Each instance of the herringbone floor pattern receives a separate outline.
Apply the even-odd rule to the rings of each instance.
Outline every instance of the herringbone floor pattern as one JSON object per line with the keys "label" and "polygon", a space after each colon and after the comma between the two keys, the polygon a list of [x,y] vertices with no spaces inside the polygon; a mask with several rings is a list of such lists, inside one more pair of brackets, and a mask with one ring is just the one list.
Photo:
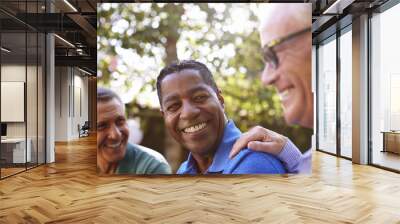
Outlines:
{"label": "herringbone floor pattern", "polygon": [[386,223],[400,223],[400,175],[368,166],[351,165],[351,162],[318,152],[314,153],[313,162],[313,174],[309,176],[235,176],[213,177],[178,177],[174,176],[142,177],[100,177],[96,175],[96,146],[94,136],[80,141],[56,145],[56,163],[40,167],[0,181],[0,223],[179,223]]}

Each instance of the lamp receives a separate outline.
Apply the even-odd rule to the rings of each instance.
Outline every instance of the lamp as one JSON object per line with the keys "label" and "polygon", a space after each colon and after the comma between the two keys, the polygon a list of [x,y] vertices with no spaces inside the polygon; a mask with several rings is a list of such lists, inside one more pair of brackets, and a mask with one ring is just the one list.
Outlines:
{"label": "lamp", "polygon": [[0,47],[1,51],[3,51],[7,53],[10,53],[12,51],[4,47],[1,47],[1,49]]}
{"label": "lamp", "polygon": [[92,75],[92,74],[85,70],[78,67],[78,71],[79,70],[84,73],[90,76]]}
{"label": "lamp", "polygon": [[65,39],[60,36],[56,34],[53,35],[58,38],[58,39],[62,41],[68,45],[74,48],[75,48],[75,45],[74,45]]}
{"label": "lamp", "polygon": [[64,3],[68,5],[74,12],[78,12],[78,10],[69,2],[67,1],[69,0],[64,0]]}

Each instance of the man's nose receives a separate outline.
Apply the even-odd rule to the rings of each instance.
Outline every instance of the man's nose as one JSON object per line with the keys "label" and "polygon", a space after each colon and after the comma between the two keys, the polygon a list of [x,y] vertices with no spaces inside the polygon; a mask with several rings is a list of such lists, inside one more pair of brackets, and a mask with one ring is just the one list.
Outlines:
{"label": "man's nose", "polygon": [[200,110],[197,106],[190,102],[184,102],[182,106],[182,110],[180,116],[181,119],[184,119],[189,120],[194,118],[198,116],[200,112]]}
{"label": "man's nose", "polygon": [[275,82],[276,82],[279,76],[278,73],[279,75],[278,70],[280,69],[274,69],[272,65],[270,64],[265,64],[264,70],[262,71],[261,78],[263,84],[266,85],[271,85]]}
{"label": "man's nose", "polygon": [[109,135],[108,133],[108,138],[114,140],[119,140],[121,138],[122,134],[118,127],[116,125],[112,125],[110,128]]}

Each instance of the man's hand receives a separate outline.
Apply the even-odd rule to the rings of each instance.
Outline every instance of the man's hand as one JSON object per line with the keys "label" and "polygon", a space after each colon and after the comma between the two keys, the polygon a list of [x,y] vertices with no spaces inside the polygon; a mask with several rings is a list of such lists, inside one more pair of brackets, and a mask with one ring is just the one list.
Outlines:
{"label": "man's hand", "polygon": [[230,153],[229,157],[232,158],[241,150],[246,147],[255,151],[267,152],[274,155],[278,155],[281,152],[287,141],[287,137],[284,136],[260,126],[256,126],[251,129],[247,132],[242,135],[236,142],[233,147]]}

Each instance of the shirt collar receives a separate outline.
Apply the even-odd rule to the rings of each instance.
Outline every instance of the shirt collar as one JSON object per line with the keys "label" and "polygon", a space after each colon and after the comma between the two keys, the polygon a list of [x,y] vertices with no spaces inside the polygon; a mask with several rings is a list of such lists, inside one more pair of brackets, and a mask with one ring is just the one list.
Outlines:
{"label": "shirt collar", "polygon": [[[207,173],[222,173],[227,165],[229,161],[229,154],[234,143],[241,135],[241,131],[237,128],[232,120],[229,120],[225,126],[222,140],[219,145],[214,156],[213,161],[209,168],[208,167]],[[189,153],[185,169],[189,173],[196,173],[197,171],[196,166],[196,162],[191,153]]]}
{"label": "shirt collar", "polygon": [[118,162],[118,165],[116,171],[117,174],[125,172],[129,172],[129,171],[135,163],[132,163],[133,160],[134,162],[136,155],[136,149],[132,144],[128,142],[126,148],[126,150],[124,158]]}

